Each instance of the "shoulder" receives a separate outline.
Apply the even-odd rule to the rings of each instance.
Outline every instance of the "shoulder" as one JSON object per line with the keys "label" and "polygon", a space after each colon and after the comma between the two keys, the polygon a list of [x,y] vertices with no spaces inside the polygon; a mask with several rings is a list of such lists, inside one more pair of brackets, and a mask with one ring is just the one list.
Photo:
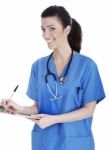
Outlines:
{"label": "shoulder", "polygon": [[49,57],[49,55],[39,58],[32,63],[32,68],[38,68],[40,66],[44,66],[46,63]]}
{"label": "shoulder", "polygon": [[95,61],[91,58],[83,54],[77,53],[77,55],[76,53],[79,64],[81,64],[82,66],[86,66],[89,67],[87,66],[92,67],[97,67],[97,65]]}

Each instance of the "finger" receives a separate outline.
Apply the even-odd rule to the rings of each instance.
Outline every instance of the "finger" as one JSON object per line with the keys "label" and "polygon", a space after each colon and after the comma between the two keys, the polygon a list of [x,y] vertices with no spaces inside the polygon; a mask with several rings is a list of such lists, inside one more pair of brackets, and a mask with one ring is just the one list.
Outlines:
{"label": "finger", "polygon": [[5,105],[6,107],[7,101],[6,99],[2,99],[1,103],[4,107]]}
{"label": "finger", "polygon": [[34,118],[35,123],[37,123],[38,125],[39,121],[40,120],[35,119]]}
{"label": "finger", "polygon": [[10,106],[6,108],[8,109],[7,110],[11,111],[12,112],[17,112],[17,111],[14,107]]}
{"label": "finger", "polygon": [[2,102],[3,107],[7,109],[7,105],[8,101],[7,100]]}
{"label": "finger", "polygon": [[12,105],[10,101],[7,101],[7,107],[8,109],[11,105],[12,108]]}
{"label": "finger", "polygon": [[35,118],[38,119],[39,117],[39,119],[46,116],[45,114],[34,114],[36,115],[31,115],[31,118]]}
{"label": "finger", "polygon": [[26,117],[28,119],[34,122],[38,125],[39,125],[39,120],[34,119]]}
{"label": "finger", "polygon": [[43,117],[37,117],[33,116],[35,117],[31,117],[31,119],[38,120],[39,120]]}
{"label": "finger", "polygon": [[2,104],[5,108],[6,110],[8,106],[10,102],[10,100],[8,99],[3,99],[2,102]]}
{"label": "finger", "polygon": [[17,111],[14,107],[12,103],[9,101],[8,100],[6,107],[6,109],[12,112],[16,112]]}

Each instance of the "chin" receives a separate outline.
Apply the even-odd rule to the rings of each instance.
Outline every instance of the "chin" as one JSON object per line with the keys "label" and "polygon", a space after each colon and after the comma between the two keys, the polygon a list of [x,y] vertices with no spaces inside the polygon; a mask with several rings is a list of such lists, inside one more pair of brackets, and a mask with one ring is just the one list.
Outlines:
{"label": "chin", "polygon": [[54,45],[48,45],[48,48],[51,49],[56,49],[56,46]]}

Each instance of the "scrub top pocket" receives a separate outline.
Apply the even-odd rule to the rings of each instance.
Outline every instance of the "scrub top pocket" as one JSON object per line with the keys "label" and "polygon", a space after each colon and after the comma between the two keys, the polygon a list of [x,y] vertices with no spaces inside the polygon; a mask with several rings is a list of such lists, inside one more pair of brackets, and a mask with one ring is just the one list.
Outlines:
{"label": "scrub top pocket", "polygon": [[83,92],[83,90],[80,83],[71,82],[67,84],[70,85],[68,86],[72,88],[65,88],[67,87],[63,88],[64,93],[63,94],[64,99],[63,102],[62,106],[63,104],[63,113],[66,112],[74,111],[75,110],[81,107],[82,107]]}
{"label": "scrub top pocket", "polygon": [[90,137],[68,137],[67,136],[66,141],[65,144],[66,142],[65,148],[66,146],[66,150],[94,150],[94,142],[92,138],[93,137],[88,136]]}
{"label": "scrub top pocket", "polygon": [[83,120],[77,121],[65,123],[63,125],[63,130],[66,138],[67,137],[86,137],[91,136],[91,130],[89,128],[87,121],[87,119],[85,119]]}
{"label": "scrub top pocket", "polygon": [[82,103],[83,93],[83,88],[82,90],[81,86],[77,86],[73,87],[73,93],[74,91],[73,96],[77,107],[81,107]]}

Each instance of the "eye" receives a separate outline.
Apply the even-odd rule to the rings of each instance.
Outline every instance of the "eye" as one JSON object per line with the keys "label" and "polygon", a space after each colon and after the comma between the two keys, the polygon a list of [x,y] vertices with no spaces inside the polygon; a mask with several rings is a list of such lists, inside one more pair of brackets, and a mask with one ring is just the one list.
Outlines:
{"label": "eye", "polygon": [[45,29],[42,27],[41,28],[41,29],[44,33]]}
{"label": "eye", "polygon": [[52,27],[49,28],[50,31],[53,31],[57,28]]}

